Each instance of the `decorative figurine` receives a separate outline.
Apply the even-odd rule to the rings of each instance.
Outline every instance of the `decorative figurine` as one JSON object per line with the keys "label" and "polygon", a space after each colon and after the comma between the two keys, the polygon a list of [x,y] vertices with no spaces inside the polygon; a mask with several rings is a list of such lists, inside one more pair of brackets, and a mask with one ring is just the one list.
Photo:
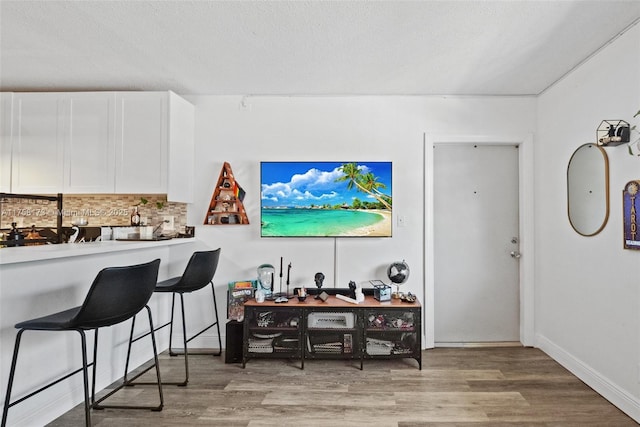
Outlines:
{"label": "decorative figurine", "polygon": [[320,290],[323,284],[324,278],[325,280],[325,276],[323,273],[319,272],[315,274],[314,278],[315,284],[318,289],[318,295],[315,296],[315,299],[318,299],[319,297]]}
{"label": "decorative figurine", "polygon": [[355,299],[356,299],[356,290],[357,286],[355,282],[350,280],[348,286],[350,291],[349,296],[350,298]]}
{"label": "decorative figurine", "polygon": [[257,268],[258,280],[258,289],[261,289],[264,293],[265,299],[270,299],[272,296],[274,278],[275,268],[270,264],[262,264]]}

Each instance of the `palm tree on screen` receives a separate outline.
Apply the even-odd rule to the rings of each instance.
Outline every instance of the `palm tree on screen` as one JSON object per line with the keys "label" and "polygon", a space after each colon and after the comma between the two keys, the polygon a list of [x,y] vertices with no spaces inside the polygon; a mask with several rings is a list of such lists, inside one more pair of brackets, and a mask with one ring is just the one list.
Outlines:
{"label": "palm tree on screen", "polygon": [[374,176],[373,173],[362,174],[362,172],[356,163],[346,163],[339,168],[343,175],[335,180],[337,182],[342,182],[347,181],[347,189],[350,190],[355,186],[357,190],[369,194],[381,203],[386,209],[391,210],[391,205],[385,200],[390,198],[377,190],[380,188],[386,188],[386,185],[378,181],[379,178]]}

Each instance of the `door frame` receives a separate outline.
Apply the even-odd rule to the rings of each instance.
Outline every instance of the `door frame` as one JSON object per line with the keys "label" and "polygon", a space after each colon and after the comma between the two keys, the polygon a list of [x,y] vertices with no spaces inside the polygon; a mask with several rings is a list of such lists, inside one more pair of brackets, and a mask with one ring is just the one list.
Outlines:
{"label": "door frame", "polygon": [[520,342],[526,346],[533,346],[535,341],[534,318],[535,299],[534,278],[535,253],[534,246],[534,173],[533,134],[488,134],[476,135],[468,134],[454,135],[425,133],[423,138],[424,148],[424,186],[425,190],[424,223],[424,306],[424,348],[431,348],[435,347],[435,307],[434,303],[435,289],[434,204],[434,159],[433,146],[437,144],[466,144],[473,143],[481,145],[516,145],[520,148],[518,154],[519,180],[519,224],[520,252],[522,256],[519,261],[520,321]]}

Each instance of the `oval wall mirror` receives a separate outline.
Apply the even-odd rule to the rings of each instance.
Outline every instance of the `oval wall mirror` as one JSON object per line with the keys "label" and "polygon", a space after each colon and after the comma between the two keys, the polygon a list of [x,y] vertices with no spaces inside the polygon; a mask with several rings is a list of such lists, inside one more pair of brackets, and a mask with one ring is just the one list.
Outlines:
{"label": "oval wall mirror", "polygon": [[592,236],[598,234],[606,225],[609,214],[609,181],[608,158],[603,148],[593,143],[589,143],[581,146],[574,152],[569,162],[567,170],[568,215],[571,225],[576,232],[584,236]]}

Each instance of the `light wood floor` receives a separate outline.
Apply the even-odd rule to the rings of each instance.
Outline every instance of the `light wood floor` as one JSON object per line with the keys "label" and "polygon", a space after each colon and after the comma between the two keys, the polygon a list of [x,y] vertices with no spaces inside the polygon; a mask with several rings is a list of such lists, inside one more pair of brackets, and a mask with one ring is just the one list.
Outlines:
{"label": "light wood floor", "polygon": [[[465,348],[428,350],[423,352],[423,370],[418,370],[415,360],[365,361],[364,371],[359,371],[359,363],[346,361],[306,361],[304,370],[299,369],[299,362],[261,359],[249,361],[245,370],[238,364],[224,364],[224,358],[209,356],[190,357],[191,378],[188,387],[164,386],[165,406],[161,412],[109,409],[92,412],[93,424],[100,427],[154,426],[316,426],[339,427],[364,426],[386,427],[441,426],[577,426],[637,426],[635,422],[539,350],[530,348]],[[157,390],[145,385],[120,391],[111,401],[121,400],[157,401]],[[164,380],[178,380],[183,368],[183,358],[163,355],[161,361]],[[84,425],[83,411],[80,405],[55,421],[50,426]]]}

